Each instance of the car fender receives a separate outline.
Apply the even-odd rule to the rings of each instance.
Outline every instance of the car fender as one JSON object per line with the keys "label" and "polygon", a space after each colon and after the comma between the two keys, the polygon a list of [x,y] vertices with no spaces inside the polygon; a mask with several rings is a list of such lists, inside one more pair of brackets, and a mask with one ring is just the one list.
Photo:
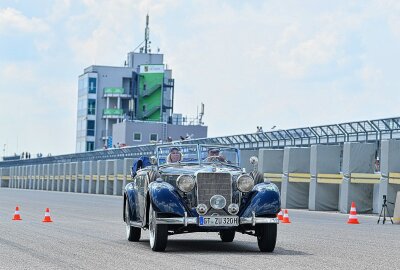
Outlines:
{"label": "car fender", "polygon": [[278,187],[272,183],[261,183],[254,186],[253,190],[248,194],[247,199],[244,206],[238,214],[242,217],[251,217],[254,211],[256,216],[264,216],[273,215],[277,214],[280,210],[281,206],[280,199],[280,195]]}
{"label": "car fender", "polygon": [[[125,204],[128,203],[130,211],[130,220],[134,221],[138,219],[136,211],[136,205],[138,202],[138,197],[137,190],[134,189],[133,184],[134,183],[130,183],[126,185],[125,190],[125,196],[126,200],[124,200],[124,210],[125,208]],[[124,211],[124,221],[125,219],[125,209]]]}
{"label": "car fender", "polygon": [[150,202],[151,202],[154,210],[159,213],[164,213],[176,215],[183,217],[185,212],[190,212],[185,208],[185,204],[180,196],[172,185],[166,182],[157,180],[149,184],[149,188],[148,190],[150,198]]}

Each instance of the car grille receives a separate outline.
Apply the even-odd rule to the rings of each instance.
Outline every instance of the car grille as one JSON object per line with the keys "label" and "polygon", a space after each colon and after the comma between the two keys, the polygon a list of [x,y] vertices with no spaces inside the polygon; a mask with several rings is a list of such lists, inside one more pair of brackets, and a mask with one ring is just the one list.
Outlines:
{"label": "car grille", "polygon": [[211,208],[210,203],[210,198],[214,195],[218,194],[224,196],[227,202],[226,206],[226,210],[230,203],[231,205],[232,197],[232,188],[231,175],[228,173],[198,173],[196,178],[197,180],[197,198],[198,204],[202,203],[207,205],[208,209],[210,209],[207,214],[208,215],[215,213],[222,215],[226,215],[226,212],[223,210],[216,210]]}

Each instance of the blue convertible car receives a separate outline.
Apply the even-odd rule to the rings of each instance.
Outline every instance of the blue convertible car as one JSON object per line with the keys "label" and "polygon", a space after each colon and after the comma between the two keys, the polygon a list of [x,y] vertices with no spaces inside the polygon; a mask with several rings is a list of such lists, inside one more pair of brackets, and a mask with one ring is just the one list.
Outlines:
{"label": "blue convertible car", "polygon": [[132,241],[139,241],[141,236],[142,228],[149,231],[150,246],[153,251],[164,251],[167,245],[168,236],[182,233],[201,232],[218,232],[222,241],[227,242],[233,242],[236,232],[256,236],[260,252],[272,252],[275,248],[278,220],[275,215],[280,211],[280,196],[278,188],[272,183],[264,182],[262,175],[256,171],[258,159],[254,157],[249,160],[254,166],[254,172],[247,173],[239,167],[239,150],[231,147],[190,144],[181,145],[159,146],[156,151],[156,156],[153,156],[136,166],[132,173],[132,182],[126,185],[124,193],[124,205],[123,217],[126,224],[127,240]]}

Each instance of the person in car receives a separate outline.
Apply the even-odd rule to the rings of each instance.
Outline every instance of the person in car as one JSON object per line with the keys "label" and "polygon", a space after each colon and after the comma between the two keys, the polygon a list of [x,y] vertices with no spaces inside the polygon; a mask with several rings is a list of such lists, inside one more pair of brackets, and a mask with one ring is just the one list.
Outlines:
{"label": "person in car", "polygon": [[180,148],[174,147],[172,147],[167,157],[167,163],[175,163],[180,162],[182,158],[182,154],[179,149]]}
{"label": "person in car", "polygon": [[220,154],[220,149],[218,148],[210,148],[208,151],[208,155],[206,159],[204,161],[208,162],[216,160],[223,162],[226,162],[225,157],[221,155]]}

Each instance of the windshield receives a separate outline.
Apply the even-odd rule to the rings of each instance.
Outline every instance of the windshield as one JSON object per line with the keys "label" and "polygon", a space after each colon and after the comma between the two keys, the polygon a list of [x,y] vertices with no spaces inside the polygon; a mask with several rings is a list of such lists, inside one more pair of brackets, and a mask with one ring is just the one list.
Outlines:
{"label": "windshield", "polygon": [[199,163],[198,145],[191,145],[176,145],[162,146],[158,147],[157,152],[158,165],[168,164],[191,163]]}
{"label": "windshield", "polygon": [[239,158],[238,149],[230,147],[220,146],[205,145],[201,145],[200,148],[200,158],[203,164],[206,163],[210,163],[219,162],[239,166]]}

